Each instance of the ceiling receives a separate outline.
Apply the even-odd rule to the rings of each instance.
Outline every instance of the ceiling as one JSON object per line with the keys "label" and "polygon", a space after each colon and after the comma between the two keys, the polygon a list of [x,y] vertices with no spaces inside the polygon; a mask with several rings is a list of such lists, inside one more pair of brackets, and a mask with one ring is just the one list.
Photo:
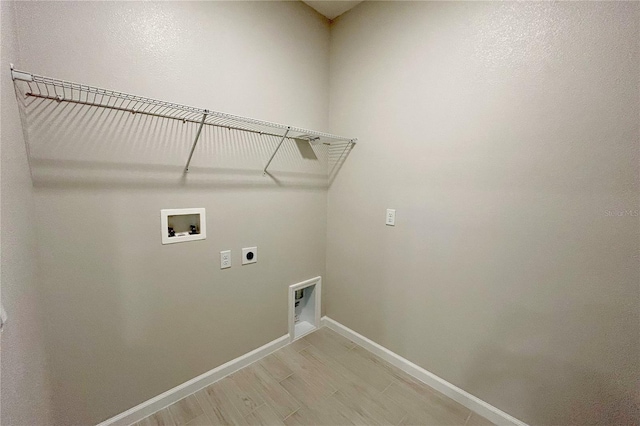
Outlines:
{"label": "ceiling", "polygon": [[359,4],[362,0],[358,1],[334,0],[301,0],[305,3],[329,19],[332,20]]}

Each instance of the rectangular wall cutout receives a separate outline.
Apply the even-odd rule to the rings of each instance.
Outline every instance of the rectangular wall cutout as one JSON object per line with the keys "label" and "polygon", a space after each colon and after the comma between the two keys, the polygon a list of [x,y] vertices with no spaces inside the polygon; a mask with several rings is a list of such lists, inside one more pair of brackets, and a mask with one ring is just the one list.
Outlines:
{"label": "rectangular wall cutout", "polygon": [[289,286],[289,333],[291,342],[315,330],[320,327],[321,301],[321,276]]}
{"label": "rectangular wall cutout", "polygon": [[165,209],[161,210],[161,226],[162,244],[167,244],[206,239],[206,214],[204,208],[188,208],[186,209]]}

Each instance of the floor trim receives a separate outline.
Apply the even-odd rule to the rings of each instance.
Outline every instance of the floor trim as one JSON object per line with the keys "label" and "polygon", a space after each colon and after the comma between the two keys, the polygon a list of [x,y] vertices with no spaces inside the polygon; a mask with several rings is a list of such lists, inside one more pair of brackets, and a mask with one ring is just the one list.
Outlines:
{"label": "floor trim", "polygon": [[[528,426],[521,421],[461,389],[384,347],[324,315],[321,319],[321,326],[325,326],[354,342],[417,379],[498,425],[521,426]],[[156,412],[258,360],[289,344],[290,338],[288,334],[266,344],[167,391],[124,412],[102,422],[97,426],[128,426]]]}
{"label": "floor trim", "polygon": [[366,349],[415,378],[498,425],[508,425],[527,426],[527,424],[502,411],[486,402],[463,390],[373,341],[328,317],[324,316],[321,320],[321,325],[325,326]]}
{"label": "floor trim", "polygon": [[127,426],[141,420],[150,415],[215,382],[287,345],[289,342],[289,335],[287,334],[264,345],[254,350],[217,367],[169,390],[130,409],[102,422],[97,426]]}

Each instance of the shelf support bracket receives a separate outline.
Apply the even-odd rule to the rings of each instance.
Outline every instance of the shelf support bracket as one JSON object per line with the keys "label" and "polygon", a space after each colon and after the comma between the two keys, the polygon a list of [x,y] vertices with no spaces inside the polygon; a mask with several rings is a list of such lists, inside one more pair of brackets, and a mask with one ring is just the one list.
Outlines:
{"label": "shelf support bracket", "polygon": [[189,166],[200,136],[204,123],[209,111],[205,110],[200,123],[193,143],[187,162],[186,166],[183,173],[187,173],[189,170]]}
{"label": "shelf support bracket", "polygon": [[280,148],[282,144],[286,138],[291,128],[289,127],[288,126],[286,131],[282,137],[277,147],[271,156],[269,160],[264,168],[263,173],[263,175],[266,175],[267,171],[267,169],[271,163],[276,154]]}
{"label": "shelf support bracket", "polygon": [[29,82],[33,81],[33,77],[31,74],[24,72],[16,70],[15,69],[13,64],[11,62],[10,67],[11,73],[11,77],[13,81],[18,80]]}

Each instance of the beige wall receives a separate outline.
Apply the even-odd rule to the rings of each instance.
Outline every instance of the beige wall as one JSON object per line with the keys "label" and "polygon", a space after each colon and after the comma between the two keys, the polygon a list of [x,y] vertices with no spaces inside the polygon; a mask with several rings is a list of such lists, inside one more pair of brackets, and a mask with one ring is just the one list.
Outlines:
{"label": "beige wall", "polygon": [[[13,325],[2,336],[2,423],[48,423],[48,399],[38,311],[44,318],[56,423],[90,423],[103,420],[286,333],[286,286],[326,272],[324,303],[328,315],[520,419],[532,423],[624,422],[631,416],[632,392],[639,387],[639,217],[623,213],[640,209],[638,178],[639,52],[638,3],[541,4],[365,2],[338,20],[329,30],[324,20],[300,2],[132,3],[20,3],[17,7],[19,52],[12,52],[13,40],[2,1],[2,69],[8,59],[28,71],[259,118],[358,136],[361,140],[331,186],[328,206],[321,164],[300,146],[288,143],[273,164],[273,179],[258,172],[277,141],[205,129],[191,174],[185,180],[180,173],[196,127],[80,108],[27,103],[35,194],[32,198],[14,96],[4,96],[10,84],[2,73],[2,295]],[[159,213],[160,208],[207,207],[207,241],[160,246]],[[259,263],[241,268],[240,247],[259,246]],[[46,303],[39,309],[33,279],[35,257],[40,259],[40,292]],[[233,268],[219,270],[219,250],[233,249]],[[384,227],[384,209],[397,208],[397,227]]]}
{"label": "beige wall", "polygon": [[[636,424],[639,369],[639,159],[639,3],[563,3],[363,2],[332,25],[330,119],[332,132],[357,135],[361,140],[329,190],[327,261],[325,308],[329,316],[516,417],[534,424]],[[397,208],[396,227],[384,226],[385,208]]]}
{"label": "beige wall", "polygon": [[4,425],[42,425],[51,423],[50,385],[46,359],[42,321],[44,317],[42,302],[36,280],[37,272],[37,249],[33,190],[31,184],[23,135],[17,106],[9,71],[9,62],[18,60],[14,6],[13,2],[1,1],[0,6],[1,51],[0,56],[0,149],[1,153],[0,170],[0,210],[1,302],[10,317],[0,338],[1,363],[0,402],[1,410],[0,423]]}
{"label": "beige wall", "polygon": [[[47,299],[47,331],[57,423],[92,423],[106,419],[287,333],[287,285],[325,273],[326,185],[319,176],[322,165],[289,141],[272,164],[273,178],[262,176],[261,169],[278,140],[251,137],[205,128],[190,174],[184,179],[182,173],[196,126],[61,104],[51,106],[28,103],[29,141],[33,158],[42,291]],[[327,128],[329,27],[324,19],[300,2],[105,3],[21,3],[17,7],[21,53],[20,67],[32,72],[232,113],[322,130]],[[207,240],[161,246],[160,209],[203,207],[207,208]],[[240,266],[241,247],[258,246],[258,264]],[[220,250],[232,249],[233,268],[220,271]]]}

